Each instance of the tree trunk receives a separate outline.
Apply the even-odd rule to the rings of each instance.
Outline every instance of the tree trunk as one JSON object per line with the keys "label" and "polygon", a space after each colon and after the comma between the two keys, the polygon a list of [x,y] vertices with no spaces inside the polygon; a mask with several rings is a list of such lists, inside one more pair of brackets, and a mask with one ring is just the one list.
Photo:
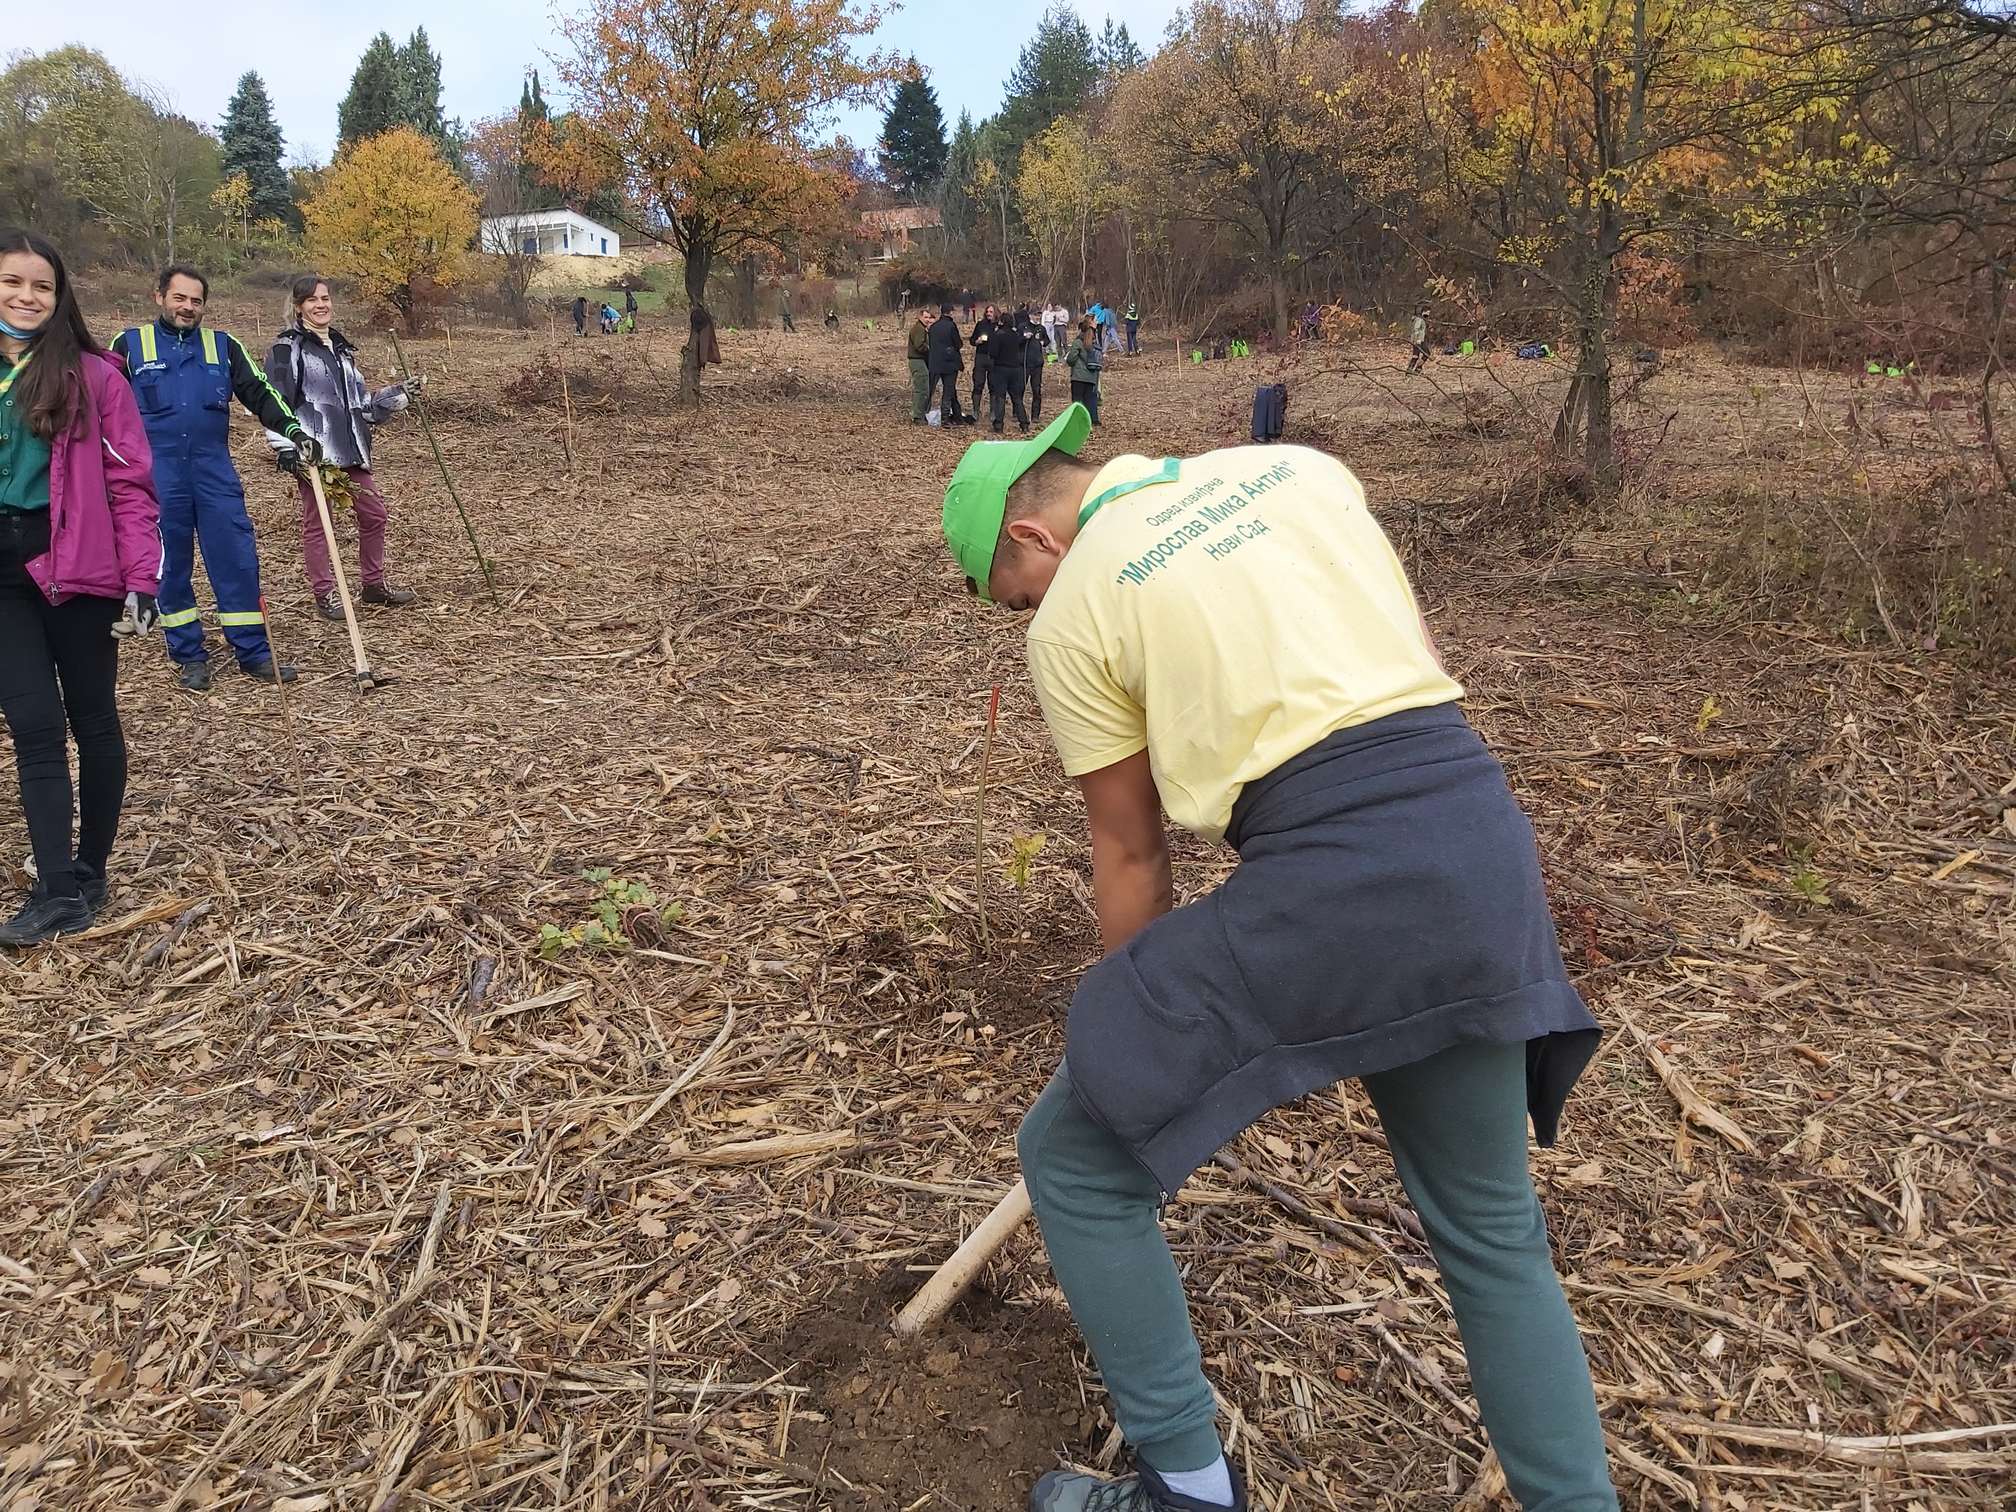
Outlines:
{"label": "tree trunk", "polygon": [[1274,308],[1275,337],[1277,349],[1285,352],[1290,338],[1290,323],[1286,271],[1278,258],[1273,265],[1270,276],[1271,291]]}
{"label": "tree trunk", "polygon": [[702,373],[707,360],[719,361],[713,318],[706,305],[706,289],[712,261],[712,250],[707,248],[689,247],[686,254],[685,287],[690,306],[688,340],[681,354],[679,395],[682,402],[698,406]]}
{"label": "tree trunk", "polygon": [[735,318],[738,324],[746,328],[755,326],[757,319],[757,259],[751,254],[746,256],[737,264],[735,285],[736,301]]}
{"label": "tree trunk", "polygon": [[1585,418],[1585,463],[1594,484],[1602,492],[1614,490],[1618,481],[1608,342],[1614,296],[1607,226],[1600,238],[1582,287],[1578,320],[1579,365],[1577,375]]}

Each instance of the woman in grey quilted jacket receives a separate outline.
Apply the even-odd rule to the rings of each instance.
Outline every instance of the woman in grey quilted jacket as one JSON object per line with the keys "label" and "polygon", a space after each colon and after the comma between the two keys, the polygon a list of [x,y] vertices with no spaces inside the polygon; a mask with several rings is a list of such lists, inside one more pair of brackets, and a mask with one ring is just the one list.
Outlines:
{"label": "woman in grey quilted jacket", "polygon": [[[341,469],[358,528],[362,603],[398,606],[411,604],[417,597],[411,590],[393,585],[386,576],[385,539],[388,509],[370,470],[373,429],[407,406],[409,391],[423,383],[418,375],[373,391],[365,387],[355,347],[333,325],[333,302],[327,280],[312,274],[295,279],[290,290],[291,324],[281,332],[269,355],[268,376],[293,409],[301,425],[323,448],[325,468]],[[314,495],[304,466],[286,439],[267,432],[282,468],[296,474],[301,500],[304,557],[319,615],[338,622],[343,615],[335,594],[335,574],[321,530]]]}

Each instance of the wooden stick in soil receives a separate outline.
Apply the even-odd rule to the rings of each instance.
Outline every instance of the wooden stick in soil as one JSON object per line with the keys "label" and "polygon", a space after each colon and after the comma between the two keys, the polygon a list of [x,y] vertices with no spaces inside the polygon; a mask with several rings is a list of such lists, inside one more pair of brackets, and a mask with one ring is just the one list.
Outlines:
{"label": "wooden stick in soil", "polygon": [[294,792],[297,798],[302,795],[300,753],[296,728],[285,680],[278,673],[284,660],[281,650],[273,634],[273,619],[267,602],[262,592],[260,603],[271,656],[275,667],[275,683],[278,690],[283,717],[283,722],[290,749],[290,766]]}
{"label": "wooden stick in soil", "polygon": [[997,723],[1000,689],[998,684],[991,689],[975,798],[975,903],[979,940],[983,949],[989,944],[989,930],[986,911],[987,893],[987,861],[985,831],[986,805],[992,754]]}
{"label": "wooden stick in soil", "polygon": [[983,1267],[1031,1215],[1032,1206],[1025,1182],[1019,1179],[943,1265],[926,1282],[896,1316],[893,1329],[899,1336],[912,1337],[933,1326],[973,1281]]}
{"label": "wooden stick in soil", "polygon": [[[447,466],[418,390],[409,389],[408,393],[416,416],[428,441],[438,468],[456,509],[475,557],[493,607],[501,607],[490,562],[480,546],[471,521]],[[412,376],[396,332],[392,330],[390,334],[402,381]]]}
{"label": "wooden stick in soil", "polygon": [[351,598],[320,472],[320,464],[308,464],[308,476],[316,505],[321,530],[328,550],[337,591],[353,653],[354,663],[353,674],[361,690],[370,690],[376,681],[369,666]]}

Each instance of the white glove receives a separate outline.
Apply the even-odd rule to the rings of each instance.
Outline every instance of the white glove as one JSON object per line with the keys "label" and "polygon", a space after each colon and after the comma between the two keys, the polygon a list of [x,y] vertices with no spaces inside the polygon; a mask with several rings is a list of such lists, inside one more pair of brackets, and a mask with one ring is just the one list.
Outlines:
{"label": "white glove", "polygon": [[159,617],[158,606],[154,597],[130,591],[125,598],[123,617],[112,626],[112,635],[122,638],[143,636],[153,629]]}

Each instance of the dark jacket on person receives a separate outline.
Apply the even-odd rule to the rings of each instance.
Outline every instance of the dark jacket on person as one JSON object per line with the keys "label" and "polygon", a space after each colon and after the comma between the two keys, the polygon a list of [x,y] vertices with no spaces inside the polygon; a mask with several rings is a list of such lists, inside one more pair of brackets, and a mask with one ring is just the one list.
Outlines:
{"label": "dark jacket on person", "polygon": [[909,326],[906,351],[908,359],[929,359],[929,340],[930,328],[921,322],[913,321]]}
{"label": "dark jacket on person", "polygon": [[930,327],[927,338],[929,371],[932,376],[947,376],[959,373],[965,365],[961,353],[962,339],[957,325],[950,315],[943,315]]}
{"label": "dark jacket on person", "polygon": [[983,316],[973,327],[969,340],[974,351],[976,367],[983,364],[991,365],[994,351],[992,340],[997,327],[997,321]]}
{"label": "dark jacket on person", "polygon": [[1020,322],[1019,331],[1023,343],[1022,352],[1024,369],[1031,372],[1039,371],[1044,367],[1048,348],[1048,339],[1042,328],[1029,316],[1025,315]]}
{"label": "dark jacket on person", "polygon": [[[327,343],[297,325],[282,331],[272,346],[266,367],[270,380],[306,430],[323,447],[330,462],[343,467],[370,467],[372,430],[408,405],[408,393],[403,380],[373,391],[365,386],[355,347],[339,330],[332,329]],[[267,438],[277,451],[290,443],[284,435],[269,428]]]}
{"label": "dark jacket on person", "polygon": [[1018,371],[1023,365],[1025,338],[1022,327],[1011,317],[1005,317],[995,324],[989,340],[988,352],[993,364],[1005,370]]}

